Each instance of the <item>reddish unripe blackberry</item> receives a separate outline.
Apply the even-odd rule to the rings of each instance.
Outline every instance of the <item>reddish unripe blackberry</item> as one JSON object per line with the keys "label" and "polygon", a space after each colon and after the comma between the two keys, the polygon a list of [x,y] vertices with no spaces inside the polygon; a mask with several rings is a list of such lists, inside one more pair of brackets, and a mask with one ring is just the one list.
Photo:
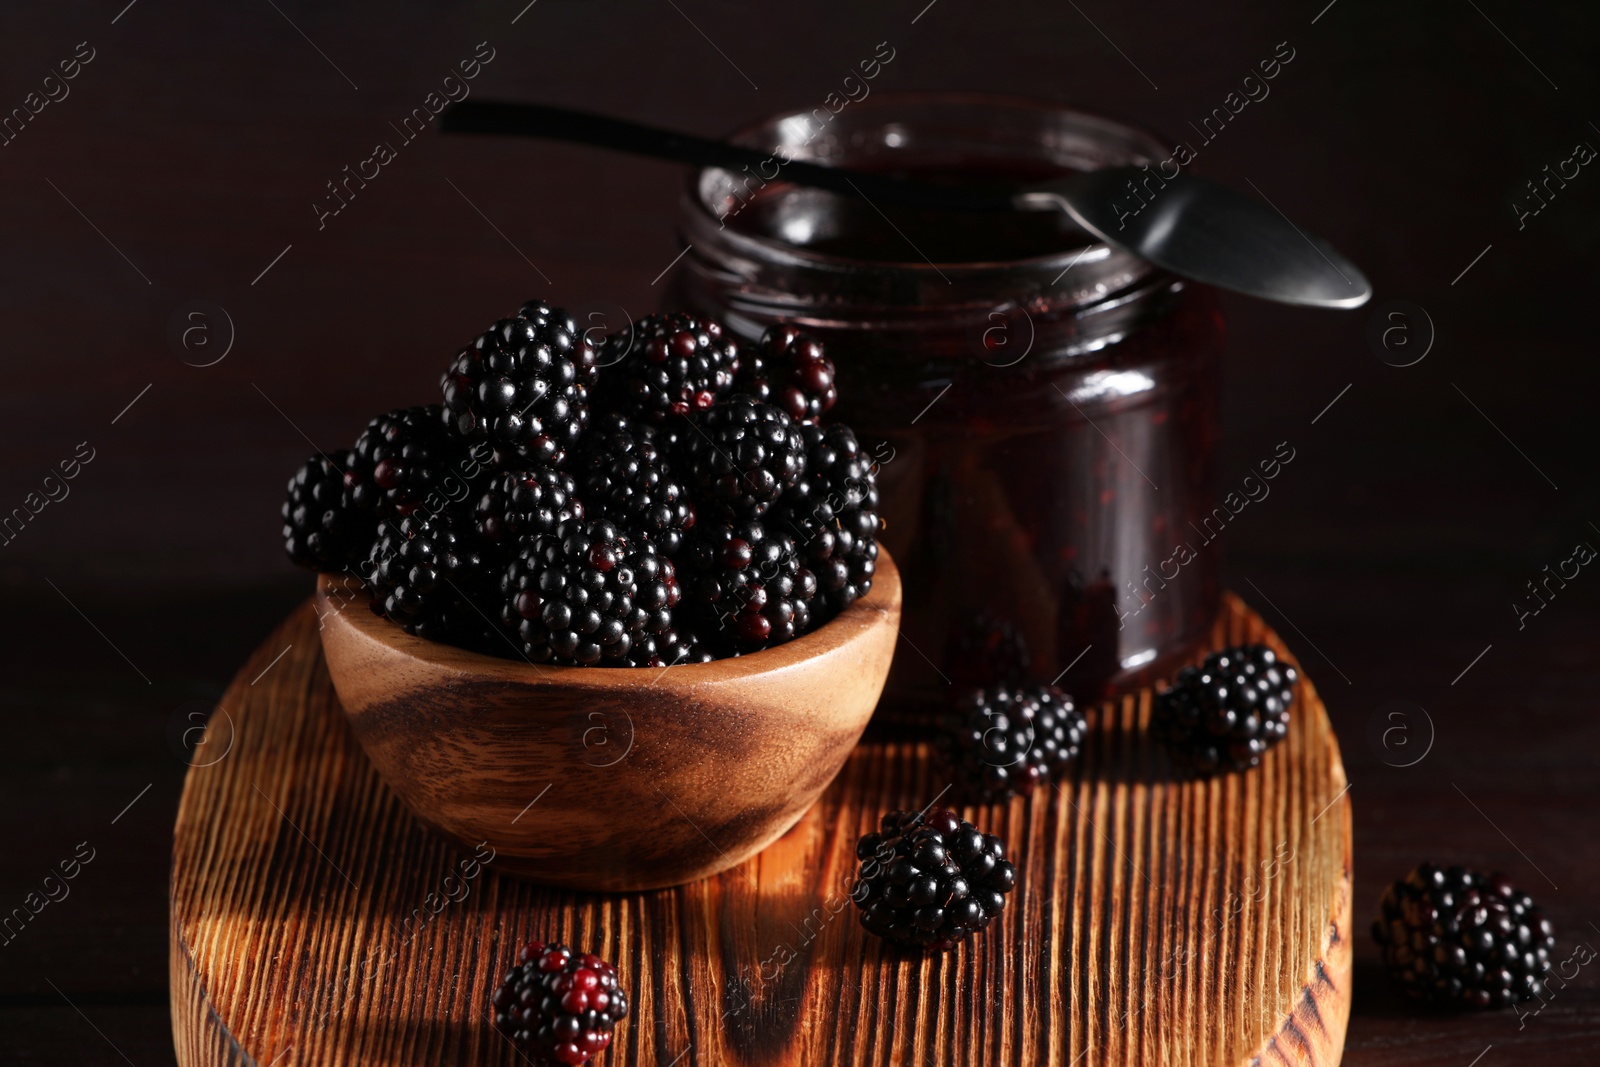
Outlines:
{"label": "reddish unripe blackberry", "polygon": [[693,528],[697,516],[687,488],[674,475],[668,456],[656,445],[654,436],[619,418],[588,434],[573,464],[583,500],[594,515],[608,519],[630,532],[646,538],[667,556],[676,556],[682,544],[685,532]]}
{"label": "reddish unripe blackberry", "polygon": [[1037,685],[970,690],[958,697],[953,709],[944,719],[936,739],[939,752],[967,796],[983,803],[1031,793],[1036,786],[1050,781],[1078,756],[1087,730],[1086,720],[1069,696],[1053,686]]}
{"label": "reddish unripe blackberry", "polygon": [[1486,875],[1458,866],[1443,868],[1424,863],[1386,889],[1372,931],[1391,975],[1414,999],[1477,1010],[1504,1007],[1515,1002],[1543,996],[1555,942],[1553,926],[1528,894],[1518,891],[1503,874]]}
{"label": "reddish unripe blackberry", "polygon": [[575,481],[570,474],[546,466],[527,469],[506,471],[494,476],[475,505],[475,519],[484,538],[491,543],[510,545],[525,537],[554,533],[561,522],[585,516],[585,510],[577,495]]}
{"label": "reddish unripe blackberry", "polygon": [[863,928],[892,942],[944,952],[989,924],[1004,908],[1005,898],[1015,885],[1015,868],[1004,857],[1003,843],[996,836],[984,834],[949,810],[937,809],[928,812],[904,811],[884,815],[878,832],[866,834],[858,842],[857,855],[860,865],[852,894]]}
{"label": "reddish unripe blackberry", "polygon": [[598,370],[596,353],[567,311],[530,301],[515,318],[501,320],[459,353],[441,379],[447,423],[467,440],[487,442],[494,447],[499,463],[562,466],[568,450],[578,442],[588,421],[590,389]]}
{"label": "reddish unripe blackberry", "polygon": [[604,371],[605,406],[610,410],[658,424],[706,411],[731,389],[739,363],[739,349],[717,322],[682,313],[670,313],[648,317],[608,338],[598,360]]}
{"label": "reddish unripe blackberry", "polygon": [[374,611],[400,624],[407,632],[429,639],[478,650],[494,651],[496,637],[492,620],[497,606],[490,583],[497,562],[468,519],[452,511],[431,513],[419,511],[405,518],[381,523],[373,550],[368,584]]}
{"label": "reddish unripe blackberry", "polygon": [[1200,666],[1182,668],[1172,687],[1158,694],[1153,704],[1151,733],[1166,746],[1174,761],[1203,775],[1222,770],[1243,770],[1258,766],[1265,751],[1286,737],[1297,674],[1293,667],[1280,662],[1274,652],[1262,644],[1229,648],[1209,655]]}
{"label": "reddish unripe blackberry", "polygon": [[813,623],[812,607],[818,593],[814,575],[802,565],[790,538],[771,535],[759,521],[751,521],[735,526],[719,526],[696,531],[680,558],[684,562],[685,610],[705,642],[722,655],[752,652],[789,641],[807,631]]}
{"label": "reddish unripe blackberry", "polygon": [[579,954],[564,945],[531,941],[518,952],[516,966],[493,993],[492,1006],[495,1026],[538,1064],[559,1064],[577,1067],[610,1045],[616,1024],[628,1016],[629,1003],[614,968],[594,954]]}
{"label": "reddish unripe blackberry", "polygon": [[634,640],[642,633],[659,634],[669,630],[680,592],[672,562],[647,543],[635,544],[614,525],[600,520],[574,519],[560,524],[555,534],[523,539],[504,569],[501,584],[501,620],[514,632],[523,653],[531,662],[578,666],[625,665]]}
{"label": "reddish unripe blackberry", "polygon": [[442,408],[435,404],[394,410],[372,419],[355,444],[346,479],[350,504],[382,521],[407,516],[420,509],[432,512],[445,509],[451,501],[446,486],[466,485],[484,469],[467,445],[449,433],[442,421]]}
{"label": "reddish unripe blackberry", "polygon": [[806,425],[799,426],[807,457],[804,474],[774,507],[767,525],[793,538],[806,567],[815,572],[827,614],[834,614],[871,590],[878,552],[877,536],[881,527],[876,467],[861,447],[853,432],[841,423],[824,426]]}
{"label": "reddish unripe blackberry", "polygon": [[797,423],[782,411],[745,394],[733,394],[702,415],[697,430],[680,437],[680,451],[685,475],[692,482],[696,503],[739,521],[758,517],[799,481],[806,470],[805,440]]}
{"label": "reddish unripe blackberry", "polygon": [[797,421],[813,423],[833,407],[837,399],[835,365],[827,356],[820,341],[787,324],[780,324],[769,328],[755,347],[744,353],[735,385],[736,389],[780,408]]}
{"label": "reddish unripe blackberry", "polygon": [[354,452],[347,449],[311,456],[288,482],[286,498],[280,508],[286,554],[297,565],[318,571],[341,571],[369,555],[375,533],[375,523],[372,514],[351,505],[347,488],[347,476],[353,471]]}

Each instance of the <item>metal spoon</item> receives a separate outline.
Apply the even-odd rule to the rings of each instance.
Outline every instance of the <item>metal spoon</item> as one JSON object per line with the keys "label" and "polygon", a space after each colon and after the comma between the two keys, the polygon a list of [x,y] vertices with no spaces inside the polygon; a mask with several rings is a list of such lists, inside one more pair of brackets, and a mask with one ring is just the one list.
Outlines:
{"label": "metal spoon", "polygon": [[[1372,296],[1370,283],[1356,266],[1324,242],[1307,234],[1279,211],[1228,187],[1180,172],[1170,178],[1147,166],[1106,168],[1021,187],[1008,193],[947,187],[795,160],[783,164],[782,178],[795,184],[917,207],[966,211],[1063,211],[1094,237],[1180,276],[1263,299],[1288,304],[1341,308],[1358,308]],[[441,131],[531,136],[592,145],[696,165],[738,170],[770,161],[770,152],[598,115],[547,106],[468,99],[447,108],[438,118]]]}

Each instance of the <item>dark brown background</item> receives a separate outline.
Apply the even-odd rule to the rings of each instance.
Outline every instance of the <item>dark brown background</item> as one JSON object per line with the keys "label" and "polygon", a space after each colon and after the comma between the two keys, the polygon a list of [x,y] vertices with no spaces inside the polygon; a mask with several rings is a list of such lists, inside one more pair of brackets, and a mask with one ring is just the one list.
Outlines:
{"label": "dark brown background", "polygon": [[[319,233],[312,205],[344,165],[355,165],[482,40],[496,49],[474,92],[589,107],[711,134],[787,106],[813,107],[885,39],[898,51],[874,89],[977,88],[1055,97],[1182,135],[1283,40],[1295,60],[1198,158],[1202,172],[1260,190],[1366,267],[1379,295],[1424,306],[1438,333],[1428,358],[1404,370],[1381,363],[1363,336],[1371,314],[1299,311],[1233,300],[1224,483],[1287,439],[1301,458],[1228,532],[1230,580],[1293,642],[1321,685],[1343,739],[1356,810],[1358,906],[1369,911],[1384,882],[1426,856],[1506,869],[1547,904],[1567,949],[1599,938],[1595,693],[1600,577],[1586,570],[1520,632],[1512,606],[1526,582],[1585,540],[1599,546],[1592,321],[1600,174],[1588,168],[1520,233],[1510,204],[1526,179],[1600,138],[1594,9],[1475,0],[1389,5],[1359,0],[1205,8],[1167,2],[1134,12],[1109,3],[749,4],[546,0],[470,3],[189,2],[11,4],[0,20],[0,110],[14,107],[84,40],[97,56],[0,156],[4,376],[0,510],[10,511],[84,440],[96,458],[1,554],[6,746],[0,788],[0,911],[8,912],[83,840],[97,857],[0,957],[0,1042],[9,1063],[170,1063],[165,932],[169,832],[185,766],[168,729],[213,696],[266,631],[311,585],[280,559],[276,511],[284,480],[311,446],[348,443],[370,413],[426,397],[452,347],[528,295],[651,309],[654,278],[674,257],[675,168],[546,144],[417,140]],[[1397,1002],[1363,939],[1347,1064],[1366,1064],[1499,1062],[1588,1063],[1600,1038],[1600,971],[1589,968],[1537,1018],[1418,1016]],[[196,298],[226,308],[238,339],[217,366],[168,342],[168,320]],[[1373,715],[1392,698],[1426,708],[1436,740],[1420,764],[1399,768],[1426,740],[1420,716],[1386,750],[1368,739]]]}

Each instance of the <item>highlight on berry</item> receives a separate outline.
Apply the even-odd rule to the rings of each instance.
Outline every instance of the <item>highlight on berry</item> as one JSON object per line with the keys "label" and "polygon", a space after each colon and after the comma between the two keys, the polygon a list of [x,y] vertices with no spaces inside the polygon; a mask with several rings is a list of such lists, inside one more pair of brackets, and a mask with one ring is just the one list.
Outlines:
{"label": "highlight on berry", "polygon": [[507,974],[492,996],[492,1009],[495,1026],[536,1063],[577,1066],[609,1047],[616,1024],[627,1017],[630,1003],[613,966],[594,954],[580,953],[563,945],[534,940],[518,951],[515,968]]}
{"label": "highlight on berry", "polygon": [[1502,1008],[1545,995],[1555,944],[1554,928],[1537,904],[1501,873],[1485,874],[1460,866],[1442,867],[1424,862],[1384,891],[1372,932],[1391,978],[1414,1000],[1470,1010]]}
{"label": "highlight on berry", "polygon": [[1258,766],[1267,751],[1286,737],[1298,674],[1293,667],[1280,661],[1273,649],[1257,644],[1228,648],[1208,655],[1200,665],[1182,668],[1171,687],[1157,694],[1152,708],[1151,733],[1164,744],[1173,762],[1202,776],[1224,771],[1241,771]]}
{"label": "highlight on berry", "polygon": [[347,449],[316,454],[292,477],[280,511],[286,553],[300,567],[361,577],[376,611],[417,636],[489,654],[561,666],[662,667],[752,653],[795,639],[824,624],[873,588],[880,528],[877,464],[847,425],[824,421],[838,399],[836,368],[819,340],[783,323],[747,346],[714,320],[680,312],[651,315],[604,337],[552,304],[531,300],[456,353],[441,376],[439,401],[380,414]]}
{"label": "highlight on berry", "polygon": [[1006,859],[1000,838],[982,832],[946,808],[927,811],[898,811],[884,815],[878,831],[864,835],[857,844],[859,867],[851,895],[864,930],[896,944],[933,951],[947,951],[989,925],[1002,911],[1016,881],[1015,867]]}

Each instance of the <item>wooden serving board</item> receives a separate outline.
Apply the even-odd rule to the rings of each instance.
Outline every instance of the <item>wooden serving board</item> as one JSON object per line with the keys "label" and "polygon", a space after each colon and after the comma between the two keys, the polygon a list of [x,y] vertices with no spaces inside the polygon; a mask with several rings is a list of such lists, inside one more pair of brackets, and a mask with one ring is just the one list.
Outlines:
{"label": "wooden serving board", "polygon": [[[1147,1065],[1337,1064],[1351,997],[1351,811],[1337,745],[1321,702],[1302,676],[1289,736],[1255,772],[1203,781],[1176,780],[1146,734],[1148,690],[1096,709],[1084,755],[1069,781],[1010,804],[966,809],[963,815],[1004,838],[1020,880],[1000,921],[952,954],[923,958],[887,946],[860,929],[848,897],[856,840],[887,810],[927,806],[946,786],[922,744],[867,741],[801,823],[764,852],[719,876],[681,888],[629,895],[550,890],[492,873],[479,859],[424,830],[381,783],[348,732],[324,667],[310,605],[295,612],[243,668],[208,726],[207,758],[191,767],[175,829],[171,895],[171,983],[174,1032],[180,1064],[272,1067],[517,1064],[527,1061],[486,1022],[488,997],[521,943],[533,936],[585,946],[616,963],[635,1005],[598,1067],[772,1064]],[[1231,597],[1212,633],[1212,647],[1257,639],[1285,649],[1257,616]]]}

